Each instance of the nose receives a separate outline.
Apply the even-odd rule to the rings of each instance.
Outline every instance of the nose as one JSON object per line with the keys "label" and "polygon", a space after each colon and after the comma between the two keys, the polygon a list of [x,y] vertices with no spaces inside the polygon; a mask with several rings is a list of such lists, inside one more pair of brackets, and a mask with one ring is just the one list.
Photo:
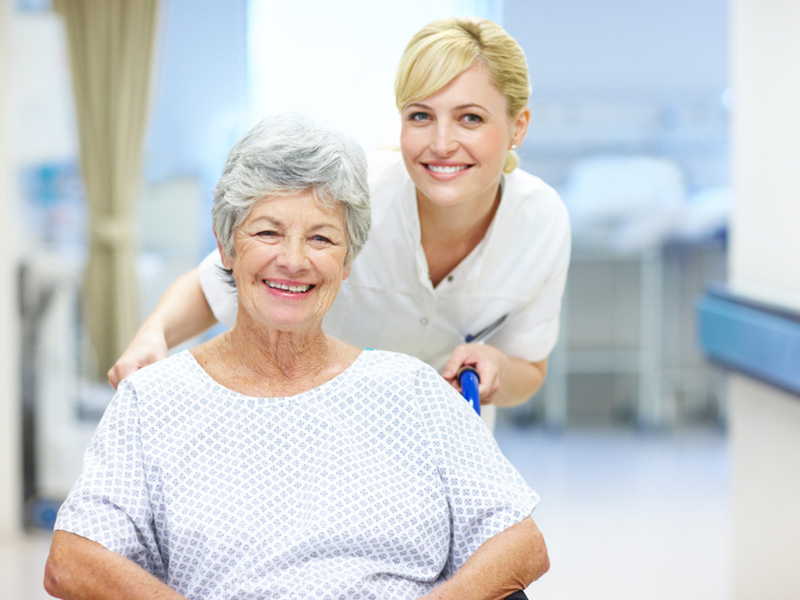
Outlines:
{"label": "nose", "polygon": [[281,242],[280,251],[277,260],[278,266],[289,273],[295,273],[304,270],[307,264],[306,243],[305,239],[301,237],[288,236]]}
{"label": "nose", "polygon": [[452,155],[458,147],[459,143],[456,130],[453,124],[444,119],[439,121],[433,131],[433,137],[431,141],[431,150],[438,155],[445,157]]}

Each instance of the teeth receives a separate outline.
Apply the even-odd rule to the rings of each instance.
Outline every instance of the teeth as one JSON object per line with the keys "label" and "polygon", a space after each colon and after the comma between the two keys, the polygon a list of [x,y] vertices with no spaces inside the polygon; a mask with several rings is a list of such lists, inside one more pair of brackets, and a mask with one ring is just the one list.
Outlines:
{"label": "teeth", "polygon": [[306,292],[310,290],[312,286],[311,285],[295,286],[291,286],[270,281],[266,281],[267,286],[271,288],[294,293],[302,293]]}
{"label": "teeth", "polygon": [[446,173],[446,174],[458,172],[464,170],[469,167],[465,165],[457,166],[445,166],[427,165],[428,169],[434,172],[439,173]]}

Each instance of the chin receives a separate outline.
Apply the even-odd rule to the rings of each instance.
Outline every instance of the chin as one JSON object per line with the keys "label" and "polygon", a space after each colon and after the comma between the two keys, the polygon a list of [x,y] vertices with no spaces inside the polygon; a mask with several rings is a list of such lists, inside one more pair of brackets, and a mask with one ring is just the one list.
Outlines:
{"label": "chin", "polygon": [[452,195],[447,195],[432,193],[426,193],[422,191],[424,197],[431,203],[437,206],[444,207],[456,206],[464,200],[463,196],[459,195],[456,196]]}

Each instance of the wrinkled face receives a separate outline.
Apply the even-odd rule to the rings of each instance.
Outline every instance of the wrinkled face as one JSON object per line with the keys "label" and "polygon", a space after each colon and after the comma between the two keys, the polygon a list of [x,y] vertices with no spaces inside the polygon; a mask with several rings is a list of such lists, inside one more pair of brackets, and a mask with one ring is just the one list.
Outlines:
{"label": "wrinkled face", "polygon": [[333,303],[341,283],[349,275],[349,266],[345,266],[348,244],[344,205],[340,203],[330,208],[318,205],[310,190],[299,194],[284,196],[268,196],[258,202],[234,232],[235,257],[227,257],[221,250],[223,265],[233,271],[239,298],[239,313],[236,320],[283,331],[301,331],[321,326],[322,319]]}
{"label": "wrinkled face", "polygon": [[495,85],[486,66],[476,64],[460,74],[439,91],[425,99],[408,104],[402,111],[401,148],[406,168],[416,186],[418,199],[443,206],[474,202],[481,203],[494,201],[508,149],[514,144],[520,144],[525,135],[529,118],[529,109],[523,108],[515,118],[507,115],[507,100]]}

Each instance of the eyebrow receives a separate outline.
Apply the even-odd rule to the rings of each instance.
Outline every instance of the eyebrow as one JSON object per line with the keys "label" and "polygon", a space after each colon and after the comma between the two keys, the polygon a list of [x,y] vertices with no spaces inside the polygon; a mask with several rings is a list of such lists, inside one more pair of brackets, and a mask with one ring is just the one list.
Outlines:
{"label": "eyebrow", "polygon": [[273,227],[280,228],[284,226],[284,223],[280,220],[267,216],[260,216],[253,219],[249,222],[250,226],[255,226],[260,227],[266,224]]}
{"label": "eyebrow", "polygon": [[[453,107],[453,110],[462,110],[472,108],[477,108],[489,113],[491,112],[483,106],[479,104],[475,103],[466,103]],[[407,105],[406,108],[407,109],[414,107],[428,109],[432,108],[428,105],[420,102],[412,102]]]}
{"label": "eyebrow", "polygon": [[[281,227],[285,226],[284,222],[271,216],[264,215],[256,218],[251,222],[253,225],[260,223],[261,221],[265,221],[276,227]],[[330,228],[337,231],[341,231],[340,227],[333,223],[325,222],[314,224],[309,228],[310,231],[314,231],[326,228]]]}

